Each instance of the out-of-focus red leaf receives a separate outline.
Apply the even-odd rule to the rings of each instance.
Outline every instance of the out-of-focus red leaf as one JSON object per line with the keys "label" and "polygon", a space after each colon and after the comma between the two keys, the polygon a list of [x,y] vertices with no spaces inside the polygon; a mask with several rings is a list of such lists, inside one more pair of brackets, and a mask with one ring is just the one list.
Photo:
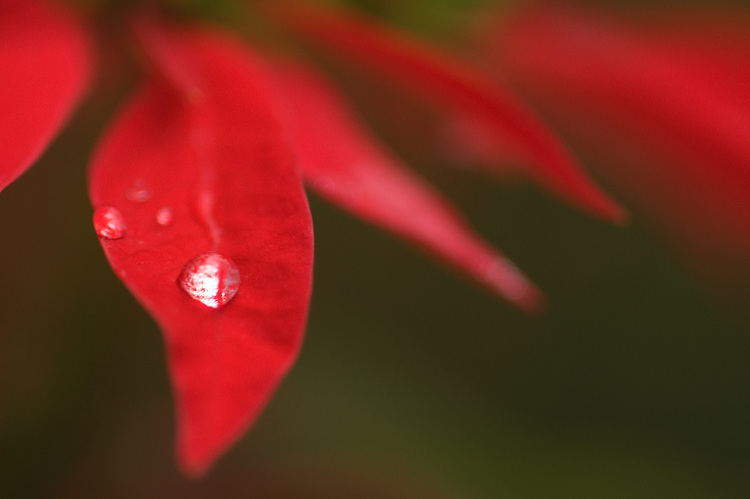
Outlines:
{"label": "out-of-focus red leaf", "polygon": [[[737,256],[747,264],[750,253],[750,93],[747,84],[750,71],[750,37],[737,31],[735,15],[723,18],[715,12],[692,16],[692,21],[680,26],[674,19],[688,19],[682,11],[665,25],[622,18],[559,4],[539,3],[518,11],[495,30],[494,50],[520,83],[584,141],[602,160],[599,172],[680,242],[681,249],[714,270],[724,266],[725,277],[738,272]],[[708,27],[699,28],[701,19],[711,20]]]}
{"label": "out-of-focus red leaf", "polygon": [[[722,72],[716,71],[721,65],[718,58],[710,65],[700,65],[699,60],[688,61],[667,48],[657,34],[647,36],[623,23],[566,8],[551,6],[528,11],[516,17],[507,35],[497,42],[498,49],[511,54],[514,66],[522,70],[528,82],[550,94],[554,91],[577,104],[601,104],[604,112],[651,137],[651,141],[684,156],[696,155],[710,162],[720,162],[726,167],[735,168],[749,178],[750,142],[747,137],[750,114],[738,110],[736,90],[728,93],[727,83],[711,78],[718,73],[742,75],[742,67],[724,67]],[[741,98],[748,99],[745,92]]]}
{"label": "out-of-focus red leaf", "polygon": [[731,9],[724,5],[721,9],[684,9],[679,12],[667,11],[660,16],[642,21],[643,26],[637,26],[638,34],[645,39],[653,40],[652,47],[661,57],[670,59],[673,64],[678,64],[689,76],[692,85],[703,88],[737,102],[742,102],[745,107],[750,106],[750,93],[747,88],[747,83],[750,78],[750,33],[747,28],[750,24],[750,12],[746,9]]}
{"label": "out-of-focus red leaf", "polygon": [[298,34],[325,48],[402,85],[421,97],[425,97],[461,116],[482,124],[497,141],[520,155],[520,159],[531,168],[532,175],[551,190],[570,202],[598,216],[615,221],[622,221],[625,215],[623,209],[596,186],[579,168],[562,143],[513,96],[479,71],[441,51],[373,22],[358,14],[307,2],[275,1],[263,3],[275,18]]}
{"label": "out-of-focus red leaf", "polygon": [[[106,134],[91,164],[90,194],[96,213],[113,208],[122,215],[124,232],[119,239],[101,238],[102,246],[115,272],[157,321],[164,333],[178,419],[177,455],[184,471],[199,475],[253,423],[295,358],[302,339],[311,289],[312,257],[312,224],[300,176],[261,63],[225,35],[204,29],[174,30],[152,24],[142,27],[147,49],[159,45],[163,50],[149,51],[155,67],[163,70],[139,90]],[[217,253],[237,265],[240,280],[236,296],[221,297],[213,290],[202,290],[216,301],[208,307],[188,296],[178,283],[185,267],[196,255]],[[163,65],[164,53],[179,54],[180,71]],[[229,288],[236,285],[236,276],[229,272],[219,276]],[[98,217],[99,224],[112,218]]]}
{"label": "out-of-focus red leaf", "polygon": [[475,279],[495,293],[531,312],[540,306],[541,296],[534,286],[506,259],[470,229],[456,210],[435,191],[411,173],[373,137],[368,133],[349,110],[334,88],[320,76],[298,64],[287,63],[279,68],[278,75],[289,101],[289,114],[295,133],[297,151],[307,183],[325,198],[362,218],[381,226],[420,246],[460,271]]}
{"label": "out-of-focus red leaf", "polygon": [[89,80],[91,56],[88,35],[75,19],[58,9],[36,0],[8,0],[0,5],[0,97],[0,191],[19,176],[36,160],[64,123],[81,96]]}

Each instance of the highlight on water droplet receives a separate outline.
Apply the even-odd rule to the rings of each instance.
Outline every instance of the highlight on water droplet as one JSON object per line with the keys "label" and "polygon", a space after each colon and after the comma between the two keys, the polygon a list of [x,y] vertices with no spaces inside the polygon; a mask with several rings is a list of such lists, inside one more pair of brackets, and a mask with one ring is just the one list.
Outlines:
{"label": "highlight on water droplet", "polygon": [[160,225],[164,227],[171,225],[173,218],[173,213],[171,207],[164,206],[158,210],[155,216],[156,222]]}
{"label": "highlight on water droplet", "polygon": [[141,203],[147,201],[151,196],[151,192],[146,186],[143,180],[140,179],[135,181],[132,187],[126,191],[125,195],[128,200],[135,202]]}
{"label": "highlight on water droplet", "polygon": [[178,281],[179,287],[192,298],[211,308],[220,308],[230,301],[237,294],[240,283],[240,275],[238,267],[229,259],[215,252],[209,252],[195,257],[188,262],[179,276]]}
{"label": "highlight on water droplet", "polygon": [[93,218],[94,227],[97,235],[106,239],[118,239],[123,238],[127,227],[123,216],[119,210],[111,206],[107,206],[96,209],[94,213]]}

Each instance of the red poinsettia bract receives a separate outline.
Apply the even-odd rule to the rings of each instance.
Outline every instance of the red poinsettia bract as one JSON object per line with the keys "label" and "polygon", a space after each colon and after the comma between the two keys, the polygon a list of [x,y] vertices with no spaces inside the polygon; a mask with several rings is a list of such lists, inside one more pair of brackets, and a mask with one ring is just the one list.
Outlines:
{"label": "red poinsettia bract", "polygon": [[[418,178],[365,129],[332,84],[302,62],[265,57],[217,27],[172,23],[149,11],[123,22],[123,30],[144,55],[144,80],[104,134],[90,164],[89,187],[96,233],[114,271],[158,323],[164,334],[178,420],[177,453],[182,469],[189,474],[200,474],[252,424],[295,359],[302,340],[310,297],[313,247],[312,225],[302,180],[332,202],[416,244],[499,295],[530,311],[539,308],[542,295],[509,261],[470,229],[456,209]],[[272,17],[287,28],[328,45],[342,41],[366,65],[378,69],[416,92],[427,91],[431,101],[486,122],[498,140],[508,140],[533,169],[533,175],[569,200],[605,218],[620,220],[623,211],[584,176],[561,144],[509,94],[476,71],[437,51],[356,16],[320,8],[302,24],[291,9],[273,10]],[[15,0],[0,8],[0,66],[3,72],[0,100],[6,110],[0,120],[0,179],[5,186],[27,168],[63,123],[87,83],[91,41],[84,24],[40,0]]]}
{"label": "red poinsettia bract", "polygon": [[601,175],[618,188],[652,221],[679,243],[679,251],[696,264],[705,276],[725,288],[729,284],[743,286],[750,274],[750,98],[747,84],[750,67],[750,38],[746,29],[750,20],[746,13],[717,10],[705,11],[668,10],[650,19],[588,10],[559,3],[540,2],[519,9],[492,30],[489,47],[508,72],[555,117],[571,130],[596,159]]}
{"label": "red poinsettia bract", "polygon": [[387,30],[362,16],[348,11],[336,10],[296,0],[282,0],[269,3],[274,18],[312,42],[361,66],[396,81],[414,93],[451,110],[456,114],[481,123],[493,138],[513,151],[528,168],[528,173],[559,196],[597,216],[620,223],[625,217],[624,211],[585,176],[564,146],[520,103],[497,83],[462,61],[392,30]]}
{"label": "red poinsettia bract", "polygon": [[0,3],[0,67],[2,71],[2,84],[0,88],[0,107],[2,114],[0,121],[0,191],[14,180],[34,162],[65,121],[80,98],[89,80],[91,54],[88,36],[66,12],[32,1],[11,0]]}
{"label": "red poinsettia bract", "polygon": [[[154,64],[165,72],[150,77],[108,131],[91,163],[90,194],[95,210],[116,208],[127,226],[121,238],[102,237],[102,246],[114,270],[161,326],[165,337],[179,417],[178,439],[183,466],[189,471],[200,471],[253,421],[277,384],[292,364],[301,342],[310,295],[312,275],[312,223],[298,171],[261,70],[250,55],[219,34],[204,30],[158,33]],[[209,274],[212,265],[220,273],[223,260],[207,259],[194,268],[185,268],[187,261],[211,254],[237,266],[236,277]],[[202,294],[198,299],[184,290],[191,275]],[[174,71],[160,56],[173,56]]]}

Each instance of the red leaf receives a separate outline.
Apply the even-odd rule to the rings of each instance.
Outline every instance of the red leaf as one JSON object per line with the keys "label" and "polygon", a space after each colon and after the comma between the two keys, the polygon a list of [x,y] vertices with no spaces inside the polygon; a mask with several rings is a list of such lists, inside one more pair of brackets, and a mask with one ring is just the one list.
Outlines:
{"label": "red leaf", "polygon": [[703,266],[722,273],[727,281],[746,275],[750,243],[750,93],[746,84],[750,62],[750,42],[744,22],[738,30],[737,15],[714,11],[691,16],[690,22],[684,12],[664,12],[671,20],[660,28],[650,19],[640,21],[557,4],[540,3],[520,11],[496,29],[495,50],[520,82],[585,141],[587,148],[607,160],[599,163],[600,172],[668,231],[677,236],[680,253],[688,252]]}
{"label": "red leaf", "polygon": [[737,111],[738,106],[747,106],[747,91],[738,94],[737,82],[745,71],[735,62],[723,66],[718,56],[702,61],[700,57],[691,58],[685,51],[677,51],[659,34],[648,34],[623,22],[569,8],[541,4],[535,9],[530,9],[517,16],[496,42],[497,50],[511,55],[513,67],[530,83],[547,94],[565,95],[560,100],[570,100],[572,104],[590,106],[595,102],[601,107],[600,112],[641,131],[647,140],[671,149],[684,157],[697,155],[711,162],[717,161],[750,179],[750,170],[743,166],[750,157],[750,141],[746,140],[750,120],[747,115]]}
{"label": "red leaf", "polygon": [[562,197],[597,216],[616,221],[622,221],[625,215],[621,207],[595,186],[579,168],[563,145],[518,101],[508,92],[471,66],[423,43],[388,29],[352,12],[295,1],[273,2],[264,3],[275,18],[299,34],[331,51],[394,81],[435,102],[484,125],[501,144],[509,143],[523,155],[521,159],[532,167],[532,174],[541,182]]}
{"label": "red leaf", "polygon": [[[113,269],[160,325],[164,333],[178,417],[178,457],[185,472],[199,475],[252,424],[293,362],[301,342],[310,298],[312,261],[312,225],[298,170],[281,126],[263,68],[251,54],[223,35],[206,30],[171,31],[151,26],[148,47],[155,43],[165,50],[151,53],[156,67],[167,71],[161,78],[153,77],[133,98],[103,139],[90,170],[90,196],[98,215],[110,207],[119,211],[125,224],[123,238],[100,240]],[[201,267],[192,258],[209,253],[207,264],[219,267],[216,278],[229,294],[201,286],[182,272]],[[163,67],[159,52],[179,54],[180,72]],[[111,215],[94,218],[99,225],[113,219]],[[232,272],[231,265],[213,253],[233,261],[239,271]],[[177,73],[187,80],[166,82]],[[205,305],[189,296],[188,291],[202,298]],[[193,88],[194,92],[184,93],[179,88]],[[232,287],[239,289],[232,299]]]}
{"label": "red leaf", "polygon": [[87,35],[82,27],[70,16],[41,2],[30,0],[4,1],[0,9],[0,70],[3,74],[0,91],[0,191],[19,176],[35,161],[65,122],[81,96],[89,80],[91,54]]}
{"label": "red leaf", "polygon": [[481,283],[492,291],[527,310],[536,310],[540,305],[542,297],[536,289],[508,260],[470,230],[460,215],[436,192],[411,173],[373,137],[364,130],[333,88],[319,76],[299,65],[287,64],[278,71],[288,98],[290,116],[294,126],[297,152],[308,184],[330,201],[361,217],[385,228],[420,246]]}

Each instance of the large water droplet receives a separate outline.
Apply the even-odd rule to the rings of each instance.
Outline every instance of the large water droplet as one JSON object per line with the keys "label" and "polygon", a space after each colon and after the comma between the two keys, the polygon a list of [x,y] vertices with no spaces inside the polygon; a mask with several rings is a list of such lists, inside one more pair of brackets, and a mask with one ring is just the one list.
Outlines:
{"label": "large water droplet", "polygon": [[189,261],[178,278],[178,284],[190,297],[211,308],[218,308],[224,305],[232,299],[238,291],[240,282],[239,270],[233,262],[220,254],[211,252],[200,255]]}
{"label": "large water droplet", "polygon": [[161,208],[157,211],[155,216],[156,222],[160,225],[164,227],[171,225],[173,218],[173,214],[172,209],[166,206]]}
{"label": "large water droplet", "polygon": [[113,207],[109,206],[105,206],[96,210],[93,217],[94,228],[98,236],[108,239],[119,239],[124,236],[126,228],[126,223],[120,211]]}

